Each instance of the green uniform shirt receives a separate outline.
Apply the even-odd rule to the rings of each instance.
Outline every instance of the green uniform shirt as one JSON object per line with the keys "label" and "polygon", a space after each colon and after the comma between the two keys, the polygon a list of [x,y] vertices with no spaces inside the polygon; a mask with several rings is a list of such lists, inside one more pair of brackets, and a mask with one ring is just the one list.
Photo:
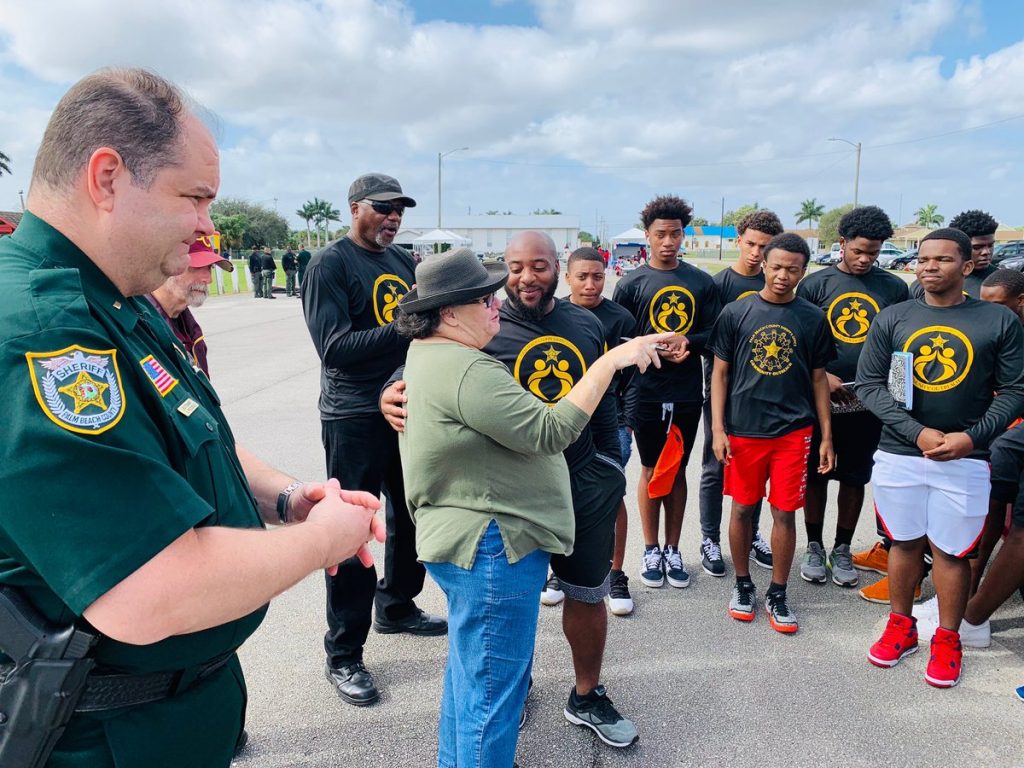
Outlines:
{"label": "green uniform shirt", "polygon": [[[0,328],[0,389],[7,403],[0,428],[0,583],[15,586],[51,621],[65,624],[192,527],[212,525],[255,529],[263,525],[234,449],[234,440],[209,380],[190,364],[183,349],[144,298],[125,298],[85,254],[53,227],[27,212],[15,234],[0,241]],[[228,666],[174,698],[126,710],[74,716],[50,764],[138,766],[227,765],[244,716],[245,686],[236,658]],[[235,649],[260,625],[265,608],[242,619],[145,646],[131,646],[103,637],[96,648],[97,663],[109,672],[139,673],[177,670],[202,664]]]}

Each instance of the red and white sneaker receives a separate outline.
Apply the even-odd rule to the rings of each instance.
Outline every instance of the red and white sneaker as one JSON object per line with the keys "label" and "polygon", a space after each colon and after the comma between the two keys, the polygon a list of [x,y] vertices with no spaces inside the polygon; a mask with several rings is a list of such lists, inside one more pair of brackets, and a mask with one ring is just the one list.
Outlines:
{"label": "red and white sneaker", "polygon": [[899,663],[904,657],[916,652],[918,648],[918,633],[916,627],[916,621],[913,617],[909,617],[894,613],[890,613],[887,625],[880,639],[870,647],[868,654],[868,658],[871,663],[879,667],[888,668],[892,667]]}
{"label": "red and white sneaker", "polygon": [[958,633],[939,627],[936,631],[931,641],[931,655],[926,670],[925,679],[932,687],[947,688],[957,685],[961,677],[962,665],[962,645]]}

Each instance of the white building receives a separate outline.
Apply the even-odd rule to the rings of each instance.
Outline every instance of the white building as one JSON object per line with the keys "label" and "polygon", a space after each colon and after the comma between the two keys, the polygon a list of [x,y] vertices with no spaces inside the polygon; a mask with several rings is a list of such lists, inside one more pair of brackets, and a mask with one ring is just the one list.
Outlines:
{"label": "white building", "polygon": [[[497,255],[502,253],[513,235],[524,230],[536,230],[547,233],[553,240],[559,256],[563,255],[566,249],[571,251],[579,247],[579,217],[565,214],[551,215],[486,215],[447,215],[442,222],[444,229],[469,238],[476,253],[486,255]],[[429,222],[407,214],[395,242],[411,250],[413,239],[436,228],[436,220]]]}

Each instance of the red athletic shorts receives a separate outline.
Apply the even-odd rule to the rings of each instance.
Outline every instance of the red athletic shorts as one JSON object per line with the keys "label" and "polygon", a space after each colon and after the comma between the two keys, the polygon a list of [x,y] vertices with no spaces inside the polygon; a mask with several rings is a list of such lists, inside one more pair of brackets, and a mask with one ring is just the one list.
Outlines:
{"label": "red athletic shorts", "polygon": [[729,440],[732,456],[724,471],[724,495],[731,496],[738,504],[751,505],[758,503],[765,495],[766,483],[771,485],[768,495],[769,504],[780,510],[794,512],[804,506],[807,476],[807,464],[812,436],[812,427],[808,426],[777,437],[764,438],[729,436]]}

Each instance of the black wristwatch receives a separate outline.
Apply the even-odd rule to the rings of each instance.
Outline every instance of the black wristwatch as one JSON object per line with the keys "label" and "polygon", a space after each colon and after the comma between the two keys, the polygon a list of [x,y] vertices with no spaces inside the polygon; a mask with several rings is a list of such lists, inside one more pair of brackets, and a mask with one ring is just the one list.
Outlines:
{"label": "black wristwatch", "polygon": [[288,521],[288,502],[292,493],[303,484],[297,481],[290,484],[279,494],[276,506],[276,510],[281,523],[285,525]]}

